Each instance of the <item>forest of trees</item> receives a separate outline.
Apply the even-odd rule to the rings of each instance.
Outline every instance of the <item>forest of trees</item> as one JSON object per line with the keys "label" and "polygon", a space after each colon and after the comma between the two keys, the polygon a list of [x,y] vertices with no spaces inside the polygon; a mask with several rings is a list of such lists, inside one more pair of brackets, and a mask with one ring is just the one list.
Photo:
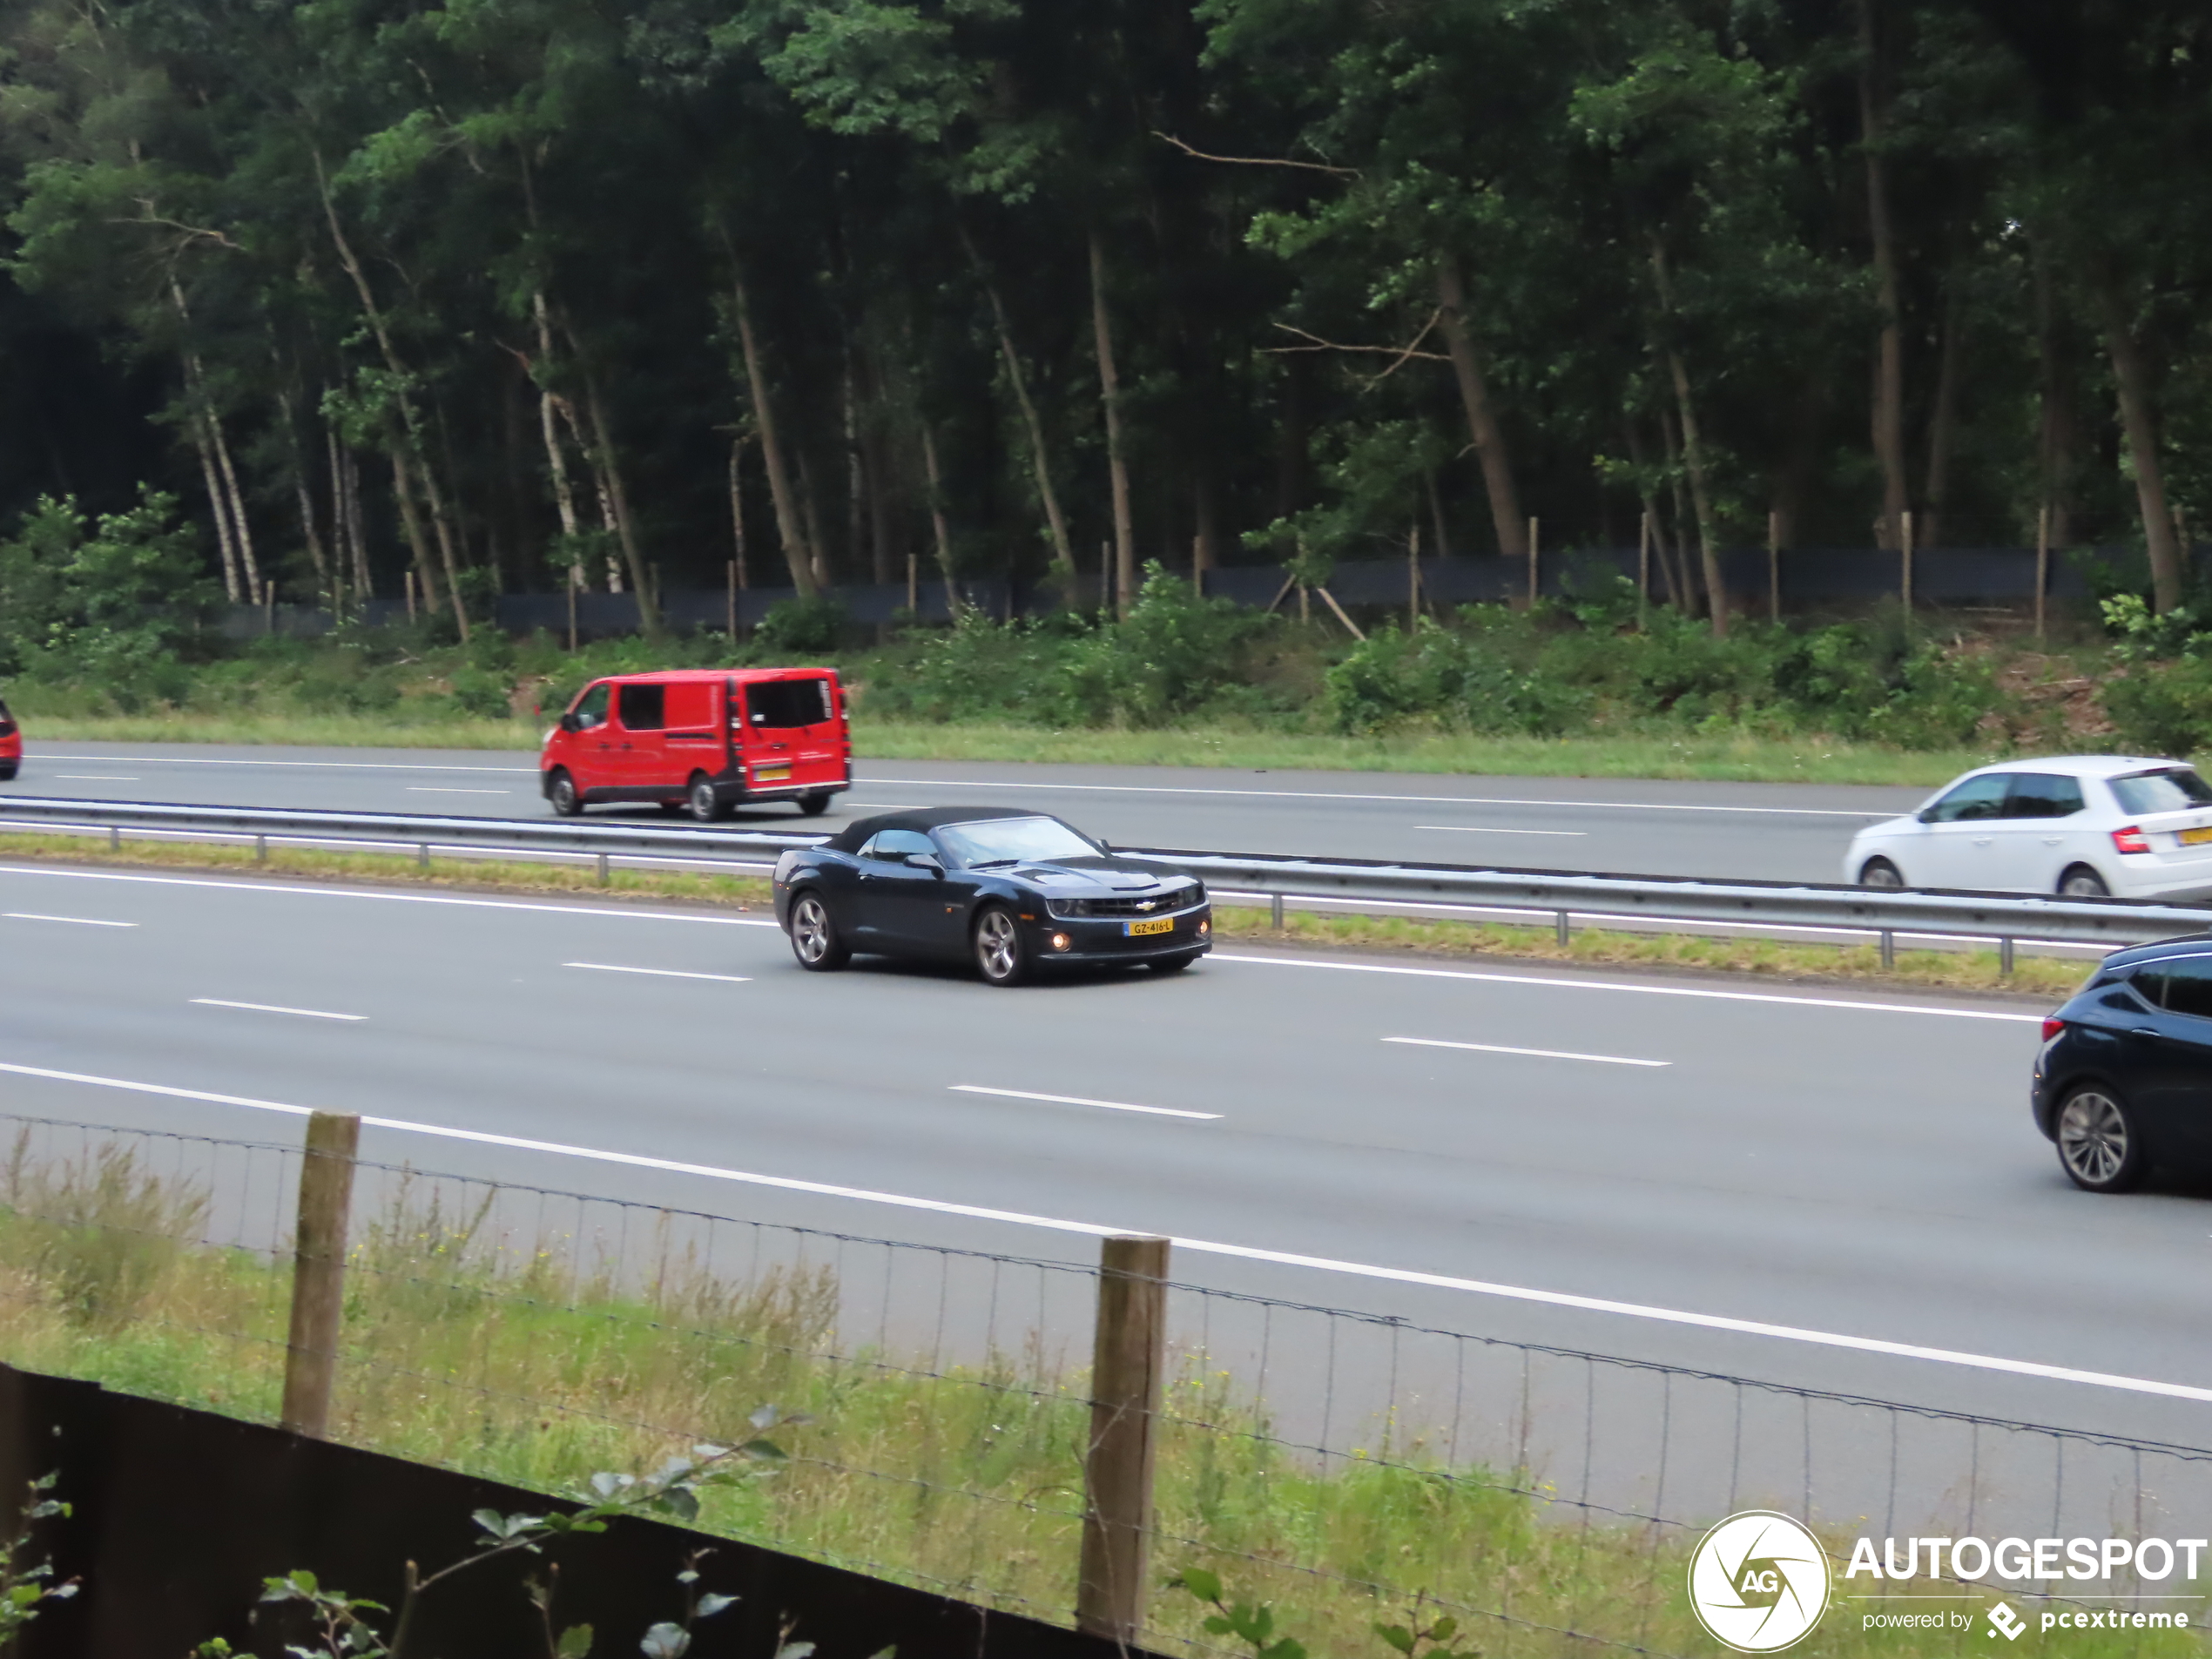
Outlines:
{"label": "forest of trees", "polygon": [[1699,596],[1730,543],[1858,548],[2101,541],[2142,548],[2161,608],[2182,598],[2187,529],[2212,513],[2212,12],[2177,0],[33,0],[0,2],[0,161],[10,280],[0,287],[0,513],[10,524],[45,494],[120,512],[151,482],[193,502],[212,573],[233,595],[346,603],[413,583],[463,631],[496,592],[558,589],[718,584],[734,554],[759,585],[904,581],[907,564],[1132,593],[1138,568],[1397,551],[1522,556],[1534,520],[1547,548],[1634,543],[1647,513],[1676,591]]}

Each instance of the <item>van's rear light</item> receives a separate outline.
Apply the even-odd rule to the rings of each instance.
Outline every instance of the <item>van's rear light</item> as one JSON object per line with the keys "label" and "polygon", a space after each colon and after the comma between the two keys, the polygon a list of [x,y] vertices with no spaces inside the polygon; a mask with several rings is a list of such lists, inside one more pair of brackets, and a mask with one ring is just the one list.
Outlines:
{"label": "van's rear light", "polygon": [[2047,1043],[2065,1030],[2065,1022],[2059,1016],[2052,1015],[2044,1017],[2041,1025],[2041,1040]]}
{"label": "van's rear light", "polygon": [[2116,851],[2123,854],[2147,853],[2151,851],[2147,837],[2139,826],[2129,826],[2112,832],[2111,838]]}

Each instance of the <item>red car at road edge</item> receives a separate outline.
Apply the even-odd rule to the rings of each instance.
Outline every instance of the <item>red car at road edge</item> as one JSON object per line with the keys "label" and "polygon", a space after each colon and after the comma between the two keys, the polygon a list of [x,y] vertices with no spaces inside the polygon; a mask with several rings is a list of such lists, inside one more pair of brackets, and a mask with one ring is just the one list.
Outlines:
{"label": "red car at road edge", "polygon": [[20,767],[22,753],[22,738],[19,727],[3,702],[0,702],[0,781],[10,780],[16,777]]}

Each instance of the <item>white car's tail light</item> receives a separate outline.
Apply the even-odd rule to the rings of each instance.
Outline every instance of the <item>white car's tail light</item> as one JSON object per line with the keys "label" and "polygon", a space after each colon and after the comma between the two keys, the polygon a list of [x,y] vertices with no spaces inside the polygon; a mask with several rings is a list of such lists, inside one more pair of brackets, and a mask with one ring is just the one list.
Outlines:
{"label": "white car's tail light", "polygon": [[2138,826],[2129,826],[2111,832],[2111,838],[2115,850],[2121,854],[2148,853],[2151,849],[2144,832]]}

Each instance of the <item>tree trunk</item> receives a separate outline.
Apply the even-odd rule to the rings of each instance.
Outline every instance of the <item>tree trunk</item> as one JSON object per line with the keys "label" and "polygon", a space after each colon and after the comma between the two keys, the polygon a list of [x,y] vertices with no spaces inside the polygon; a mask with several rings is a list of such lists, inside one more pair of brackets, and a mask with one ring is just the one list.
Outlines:
{"label": "tree trunk", "polygon": [[1915,548],[1933,548],[1942,545],[1942,515],[1947,501],[1958,424],[1959,383],[1964,327],[1963,258],[1954,258],[1946,277],[1942,340],[1939,347],[1936,397],[1930,426],[1925,509],[1915,523]]}
{"label": "tree trunk", "polygon": [[192,440],[200,462],[212,516],[215,524],[226,597],[234,605],[242,600],[235,546],[231,531],[227,502],[221,485],[202,413],[195,407],[190,416]]}
{"label": "tree trunk", "polygon": [[960,235],[989,306],[1001,352],[1029,442],[1033,476],[1048,523],[1055,559],[1072,581],[1076,569],[1066,521],[1052,478],[1042,423],[1032,399],[1002,300],[985,270],[980,254],[963,226]]}
{"label": "tree trunk", "polygon": [[[1716,533],[1703,454],[1689,377],[1681,351],[1670,342],[1665,354],[1676,399],[1683,451],[1698,531],[1702,569],[1715,637],[1725,637],[1728,627],[1727,598],[1718,556]],[[1662,244],[1655,237],[1652,241],[1651,259],[1663,320],[1671,327],[1674,315],[1670,281]]]}
{"label": "tree trunk", "polygon": [[262,592],[261,580],[239,484],[220,419],[211,408],[206,416],[217,462],[233,521],[242,581],[253,603],[260,603]]}
{"label": "tree trunk", "polygon": [[733,250],[725,239],[725,248],[731,261],[732,300],[748,393],[760,438],[779,541],[794,587],[801,597],[812,597],[819,590],[815,577],[816,556],[807,539],[778,428],[752,321],[746,287]]}
{"label": "tree trunk", "polygon": [[1874,9],[1877,0],[1858,0],[1861,56],[1859,96],[1870,227],[1880,317],[1871,397],[1871,442],[1883,477],[1883,500],[1878,539],[1879,545],[1894,550],[1900,545],[1903,516],[1910,507],[1905,459],[1901,309],[1894,231],[1887,197],[1885,165],[1880,152],[1881,119],[1878,104],[1879,57]]}
{"label": "tree trunk", "polygon": [[[1686,616],[1694,613],[1694,597],[1676,564],[1674,547],[1668,536],[1666,520],[1657,498],[1645,476],[1646,455],[1636,420],[1632,415],[1623,422],[1632,464],[1638,469],[1640,502],[1658,559],[1662,582],[1666,589],[1666,602]],[[1663,440],[1671,460],[1672,445],[1662,414],[1661,421]]]}
{"label": "tree trunk", "polygon": [[942,477],[933,425],[925,418],[919,422],[929,497],[929,507],[935,550],[946,591],[948,618],[956,622],[959,617],[959,600],[953,567],[951,537],[943,504]]}
{"label": "tree trunk", "polygon": [[1710,606],[1698,583],[1696,570],[1689,554],[1689,527],[1693,521],[1684,486],[1681,442],[1675,410],[1662,404],[1658,415],[1669,475],[1669,501],[1671,511],[1673,555],[1676,562],[1675,574],[1685,599],[1685,614],[1710,614]]}
{"label": "tree trunk", "polygon": [[1095,226],[1089,235],[1094,340],[1106,431],[1115,542],[1115,564],[1119,618],[1126,621],[1134,604],[1136,583],[1133,523],[1117,370],[1113,352],[1110,319],[1105,295],[1106,268],[1103,237]]}
{"label": "tree trunk", "polygon": [[2139,505],[2151,569],[2155,609],[2162,613],[2181,604],[2185,575],[2174,520],[2166,493],[2151,376],[2116,278],[2101,272],[2095,287],[2139,500]]}
{"label": "tree trunk", "polygon": [[733,558],[737,584],[741,590],[749,588],[748,547],[743,501],[742,460],[745,440],[742,435],[732,438],[728,467],[728,486],[733,538]]}
{"label": "tree trunk", "polygon": [[802,444],[796,452],[799,493],[807,537],[814,559],[813,572],[818,586],[831,586],[830,569],[826,558],[817,494],[807,450]]}
{"label": "tree trunk", "polygon": [[333,583],[332,568],[321,537],[304,445],[300,440],[295,397],[288,386],[279,390],[278,399],[291,454],[303,536],[320,589],[330,595],[334,612],[337,607],[337,590]]}
{"label": "tree trunk", "polygon": [[406,441],[402,438],[394,443],[389,452],[394,477],[394,490],[418,577],[423,587],[423,601],[426,609],[435,609],[442,602],[437,588],[428,541],[422,524],[408,462]]}
{"label": "tree trunk", "polygon": [[2033,254],[2033,287],[2037,323],[2039,418],[2038,459],[2040,503],[2048,510],[2048,535],[2051,544],[2063,549],[2073,543],[2071,509],[2079,463],[2080,431],[2074,356],[2063,335],[2047,257],[2039,242]]}
{"label": "tree trunk", "polygon": [[541,432],[558,516],[568,554],[570,585],[581,588],[587,582],[577,541],[579,528],[574,487],[559,435],[556,397],[547,381],[551,372],[553,346],[548,307],[542,290],[532,292],[532,314],[540,353],[533,374],[540,391],[539,408]]}
{"label": "tree trunk", "polygon": [[1501,555],[1524,562],[1527,556],[1527,527],[1501,430],[1490,400],[1478,351],[1466,323],[1464,284],[1458,257],[1447,254],[1438,264],[1436,282],[1440,307],[1440,322],[1446,337],[1471,435],[1483,475]]}
{"label": "tree trunk", "polygon": [[657,637],[660,631],[658,597],[637,536],[625,480],[616,452],[598,379],[571,334],[570,347],[583,380],[597,464],[607,487],[617,541],[637,602],[641,628],[649,637]]}

